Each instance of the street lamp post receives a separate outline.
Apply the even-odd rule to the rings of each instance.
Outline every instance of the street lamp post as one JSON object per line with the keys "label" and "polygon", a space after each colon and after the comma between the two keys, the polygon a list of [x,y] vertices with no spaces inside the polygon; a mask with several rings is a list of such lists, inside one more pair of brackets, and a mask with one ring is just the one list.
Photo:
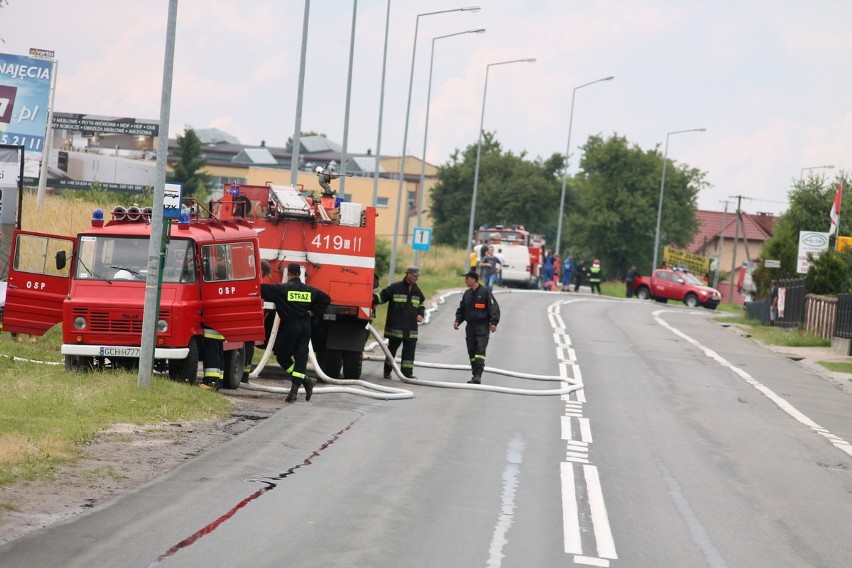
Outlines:
{"label": "street lamp post", "polygon": [[379,104],[377,136],[375,159],[375,164],[373,176],[372,206],[376,209],[378,200],[378,191],[379,173],[381,158],[381,144],[385,82],[387,62],[387,53],[391,0],[387,0],[386,18],[381,78]]}
{"label": "street lamp post", "polygon": [[486,73],[483,93],[482,106],[476,157],[474,179],[471,202],[471,207],[467,240],[467,247],[471,246],[473,242],[473,231],[475,216],[481,154],[486,96],[487,92],[488,78],[490,67],[494,66],[518,63],[533,63],[537,60],[534,58],[527,58],[525,59],[520,59],[491,63],[486,66]]}
{"label": "street lamp post", "polygon": [[667,132],[663,166],[658,207],[655,236],[652,268],[651,273],[655,270],[657,266],[659,246],[662,210],[664,193],[664,189],[667,161],[667,157],[669,138],[671,135],[691,132],[705,132],[707,128],[696,128],[669,132]]}
{"label": "street lamp post", "polygon": [[418,14],[416,18],[415,32],[414,36],[407,103],[404,125],[403,143],[402,152],[400,157],[398,197],[390,259],[390,266],[388,278],[389,284],[393,282],[395,272],[397,240],[403,195],[404,188],[405,164],[412,91],[419,21],[421,17],[453,12],[479,12],[480,6],[469,6],[461,8],[424,13]]}
{"label": "street lamp post", "polygon": [[804,171],[808,170],[823,169],[833,169],[835,165],[821,165],[823,166],[802,167],[800,173],[800,181],[804,180],[803,179]]}
{"label": "street lamp post", "polygon": [[[417,227],[421,225],[423,201],[423,196],[425,192],[425,171],[427,142],[430,112],[431,90],[435,45],[436,41],[442,39],[465,34],[480,34],[486,31],[484,28],[480,28],[434,37],[432,43],[426,104],[426,111],[423,142],[423,152],[422,156],[420,178],[417,195]],[[419,268],[420,254],[420,249],[414,251],[414,266]]]}
{"label": "street lamp post", "polygon": [[568,173],[568,167],[570,156],[570,148],[572,125],[573,119],[574,103],[577,90],[600,82],[613,80],[615,76],[610,76],[577,86],[573,90],[569,118],[569,123],[567,143],[565,166],[562,183],[559,213],[555,251],[556,255],[559,256],[560,252],[562,230],[567,177]]}

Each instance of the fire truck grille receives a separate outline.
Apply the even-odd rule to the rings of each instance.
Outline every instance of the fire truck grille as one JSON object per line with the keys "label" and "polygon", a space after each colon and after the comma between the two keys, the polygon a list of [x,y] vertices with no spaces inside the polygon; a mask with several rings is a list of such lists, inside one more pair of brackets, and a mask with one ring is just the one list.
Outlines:
{"label": "fire truck grille", "polygon": [[[85,317],[88,323],[88,330],[95,333],[138,334],[142,332],[143,320],[143,315],[141,311],[128,312],[111,310],[97,310],[85,308],[74,308],[74,315]],[[167,319],[170,315],[168,310],[161,310],[159,313],[159,319]]]}

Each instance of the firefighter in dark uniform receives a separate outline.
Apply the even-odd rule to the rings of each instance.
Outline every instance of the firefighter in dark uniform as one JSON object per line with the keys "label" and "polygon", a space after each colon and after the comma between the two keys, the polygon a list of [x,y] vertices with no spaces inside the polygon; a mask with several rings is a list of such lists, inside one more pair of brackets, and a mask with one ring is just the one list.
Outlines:
{"label": "firefighter in dark uniform", "polygon": [[457,330],[462,322],[467,322],[466,329],[466,344],[471,363],[472,377],[467,383],[480,384],[482,375],[485,365],[486,350],[491,332],[496,332],[500,317],[500,309],[490,289],[479,284],[477,272],[471,271],[464,275],[467,288],[456,312],[453,328]]}
{"label": "firefighter in dark uniform", "polygon": [[[423,321],[425,314],[425,297],[416,282],[419,276],[419,269],[415,267],[408,267],[402,280],[374,293],[373,306],[389,302],[384,332],[384,336],[387,340],[390,353],[395,357],[399,346],[402,345],[401,368],[404,377],[415,378],[413,374],[416,346],[418,335],[418,323]],[[390,361],[386,360],[384,364],[384,378],[390,380],[392,368]]]}
{"label": "firefighter in dark uniform", "polygon": [[291,376],[292,385],[286,401],[295,403],[299,386],[303,385],[306,392],[306,401],[311,400],[315,379],[305,376],[311,330],[311,320],[313,316],[322,314],[330,303],[330,297],[325,293],[302,282],[300,278],[301,268],[299,264],[292,263],[287,266],[287,282],[282,284],[261,284],[261,295],[264,300],[274,303],[276,311],[280,318],[280,326],[274,349],[277,362]]}

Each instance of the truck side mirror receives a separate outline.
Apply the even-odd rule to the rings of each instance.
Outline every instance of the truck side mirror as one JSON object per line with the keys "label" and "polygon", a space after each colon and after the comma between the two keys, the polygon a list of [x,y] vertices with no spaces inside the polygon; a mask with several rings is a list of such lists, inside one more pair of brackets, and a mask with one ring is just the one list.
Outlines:
{"label": "truck side mirror", "polygon": [[56,270],[63,270],[67,263],[66,252],[63,250],[61,250],[56,253],[56,259],[55,257],[56,265]]}

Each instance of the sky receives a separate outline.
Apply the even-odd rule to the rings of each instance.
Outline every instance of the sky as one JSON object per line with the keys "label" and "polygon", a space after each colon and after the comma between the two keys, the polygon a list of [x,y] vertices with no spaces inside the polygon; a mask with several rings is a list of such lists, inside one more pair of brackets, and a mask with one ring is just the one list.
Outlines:
{"label": "sky", "polygon": [[[621,136],[645,151],[657,147],[675,163],[704,170],[709,186],[698,193],[698,207],[718,211],[739,205],[747,212],[783,213],[789,190],[801,175],[833,176],[852,167],[849,151],[852,138],[852,74],[847,70],[852,59],[852,3],[845,0],[492,0],[391,0],[388,20],[388,0],[310,0],[301,130],[322,132],[354,153],[380,150],[381,154],[424,156],[429,163],[445,164],[453,153],[477,142],[479,127],[494,133],[504,150],[534,158],[566,153],[570,129],[570,173],[577,172],[582,146],[590,135]],[[305,0],[179,0],[169,127],[171,138],[190,128],[220,128],[247,144],[283,146],[295,130]],[[31,47],[53,50],[59,62],[54,107],[59,112],[159,119],[169,0],[11,0],[0,11],[0,52],[25,55]],[[378,131],[385,35],[388,43],[381,136]],[[351,87],[348,83],[353,6],[357,6]],[[409,83],[411,88],[408,136],[404,139]],[[490,64],[535,57],[535,63]],[[347,90],[350,94],[349,123],[345,128]],[[455,10],[479,5],[478,13]],[[701,128],[706,132],[669,133]],[[586,85],[612,75],[615,79]],[[483,28],[485,33],[462,33]]]}

